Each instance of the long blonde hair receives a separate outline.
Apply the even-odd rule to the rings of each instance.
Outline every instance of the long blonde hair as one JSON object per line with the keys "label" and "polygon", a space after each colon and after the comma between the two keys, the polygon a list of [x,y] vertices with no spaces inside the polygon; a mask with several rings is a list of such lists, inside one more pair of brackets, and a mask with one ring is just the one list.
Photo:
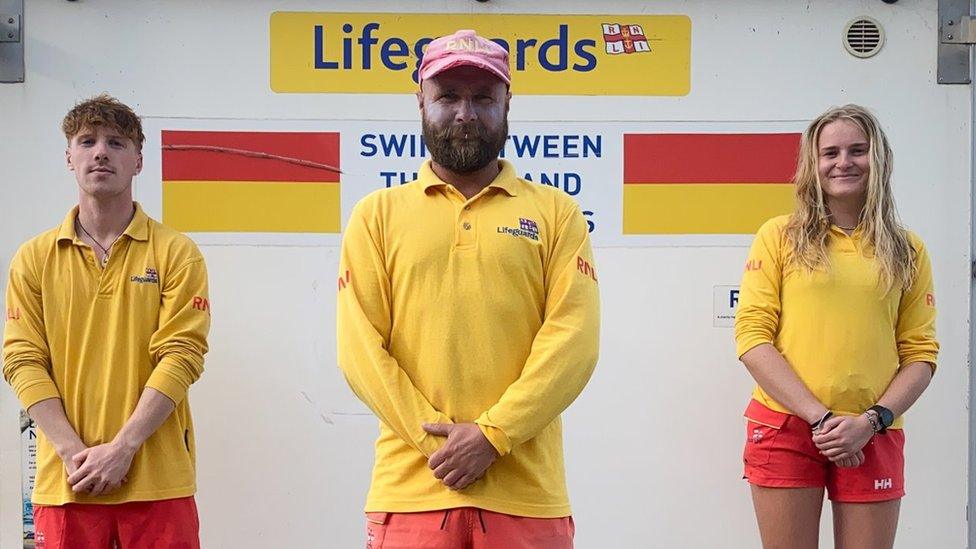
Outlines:
{"label": "long blonde hair", "polygon": [[818,143],[822,130],[828,124],[840,119],[854,123],[869,140],[869,173],[867,187],[867,198],[859,219],[865,244],[872,250],[879,269],[880,283],[886,292],[896,285],[908,289],[916,276],[915,252],[910,243],[907,232],[899,221],[890,182],[893,164],[892,153],[886,135],[875,117],[865,107],[849,104],[839,107],[833,107],[812,121],[802,136],[797,168],[794,178],[796,197],[795,209],[786,226],[785,233],[791,252],[791,262],[806,271],[825,270],[829,267],[827,249],[830,221],[822,190],[818,167]]}

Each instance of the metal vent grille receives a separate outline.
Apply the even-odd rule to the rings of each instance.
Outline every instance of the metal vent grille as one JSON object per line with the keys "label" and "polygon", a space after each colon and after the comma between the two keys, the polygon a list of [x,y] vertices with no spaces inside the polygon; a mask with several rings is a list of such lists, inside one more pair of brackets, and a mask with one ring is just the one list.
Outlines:
{"label": "metal vent grille", "polygon": [[879,52],[884,43],[884,31],[877,21],[869,17],[860,17],[848,23],[845,29],[844,38],[844,45],[848,52],[857,57],[864,58],[871,57]]}

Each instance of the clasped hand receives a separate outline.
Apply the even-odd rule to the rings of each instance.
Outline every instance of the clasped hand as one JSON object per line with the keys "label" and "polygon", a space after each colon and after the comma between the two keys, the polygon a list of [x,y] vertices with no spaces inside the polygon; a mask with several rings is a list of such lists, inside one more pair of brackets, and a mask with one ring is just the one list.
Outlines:
{"label": "clasped hand", "polygon": [[863,414],[859,416],[836,416],[827,420],[818,432],[813,435],[812,439],[821,454],[840,467],[856,467],[862,464],[865,459],[862,449],[868,442],[874,434],[871,424]]}
{"label": "clasped hand", "polygon": [[476,423],[461,423],[459,424],[424,424],[423,428],[429,434],[447,437],[446,444],[430,456],[428,464],[435,477],[452,490],[462,490],[481,478],[499,455],[492,444],[485,436]]}

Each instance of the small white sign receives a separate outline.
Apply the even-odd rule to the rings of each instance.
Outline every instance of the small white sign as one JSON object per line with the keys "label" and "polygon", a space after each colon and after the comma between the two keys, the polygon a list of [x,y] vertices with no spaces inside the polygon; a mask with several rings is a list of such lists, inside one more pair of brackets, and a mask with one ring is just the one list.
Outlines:
{"label": "small white sign", "polygon": [[739,286],[713,286],[713,327],[733,327],[738,303],[739,291]]}

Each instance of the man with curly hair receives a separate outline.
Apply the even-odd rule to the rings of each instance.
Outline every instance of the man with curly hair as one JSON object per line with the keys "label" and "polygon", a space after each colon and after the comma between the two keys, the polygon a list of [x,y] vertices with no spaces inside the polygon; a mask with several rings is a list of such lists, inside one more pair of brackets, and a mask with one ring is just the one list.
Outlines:
{"label": "man with curly hair", "polygon": [[77,104],[65,117],[62,128],[67,139],[66,162],[79,186],[79,200],[60,225],[24,243],[11,261],[6,298],[7,316],[4,332],[3,375],[38,426],[37,471],[33,496],[36,544],[46,549],[108,547],[199,547],[199,526],[195,501],[195,450],[187,389],[202,373],[210,316],[206,267],[201,253],[190,239],[148,217],[132,197],[132,178],[141,171],[144,136],[139,118],[130,108],[110,96],[101,95]]}

